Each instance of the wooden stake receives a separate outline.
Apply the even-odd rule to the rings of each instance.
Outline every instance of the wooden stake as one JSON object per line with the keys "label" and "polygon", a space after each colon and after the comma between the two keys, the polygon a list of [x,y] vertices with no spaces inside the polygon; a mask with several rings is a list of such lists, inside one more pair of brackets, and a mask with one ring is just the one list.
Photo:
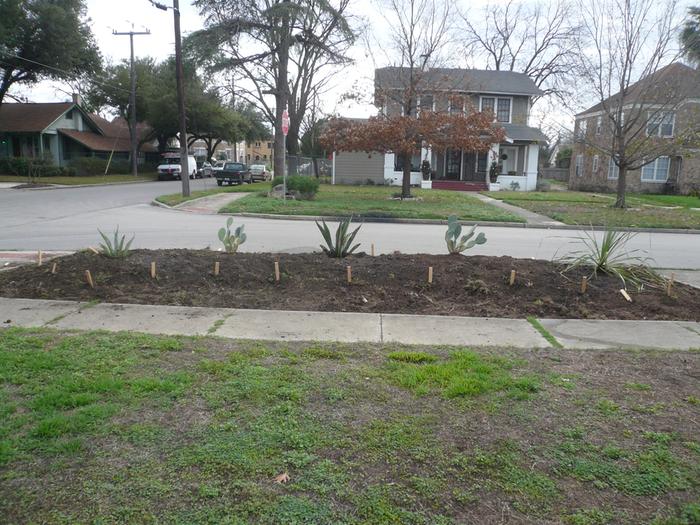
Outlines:
{"label": "wooden stake", "polygon": [[371,245],[371,256],[374,257],[375,255],[375,246],[373,242]]}
{"label": "wooden stake", "polygon": [[215,261],[214,266],[214,275],[217,276],[219,275],[220,269],[220,263],[219,261]]}
{"label": "wooden stake", "polygon": [[88,283],[91,288],[94,288],[94,283],[90,270],[85,270],[85,278],[87,283]]}
{"label": "wooden stake", "polygon": [[280,262],[276,261],[274,263],[275,281],[278,282],[280,281],[280,274],[279,263]]}
{"label": "wooden stake", "polygon": [[99,251],[93,247],[91,245],[89,248],[90,252],[91,251],[95,254],[99,254]]}
{"label": "wooden stake", "polygon": [[428,283],[431,284],[432,284],[433,280],[433,267],[431,266],[429,266],[428,271]]}
{"label": "wooden stake", "polygon": [[620,289],[619,291],[628,302],[632,302],[632,300],[631,298],[625,289]]}
{"label": "wooden stake", "polygon": [[43,254],[41,250],[38,250],[37,259],[37,264],[38,266],[42,266],[43,258]]}
{"label": "wooden stake", "polygon": [[351,266],[347,266],[347,280],[348,284],[351,284],[352,280],[352,270]]}
{"label": "wooden stake", "polygon": [[150,274],[151,278],[155,279],[157,275],[156,268],[156,263],[154,260],[150,265]]}
{"label": "wooden stake", "polygon": [[53,263],[51,272],[52,274],[56,274],[57,272],[57,263]]}
{"label": "wooden stake", "polygon": [[581,281],[581,289],[580,287],[581,294],[585,294],[587,289],[587,278],[588,277],[584,276]]}
{"label": "wooden stake", "polygon": [[516,277],[516,272],[515,270],[511,270],[509,282],[509,285],[512,286],[514,285]]}
{"label": "wooden stake", "polygon": [[666,292],[669,297],[672,295],[672,288],[674,283],[675,277],[675,273],[672,273],[671,276],[667,282],[666,288]]}

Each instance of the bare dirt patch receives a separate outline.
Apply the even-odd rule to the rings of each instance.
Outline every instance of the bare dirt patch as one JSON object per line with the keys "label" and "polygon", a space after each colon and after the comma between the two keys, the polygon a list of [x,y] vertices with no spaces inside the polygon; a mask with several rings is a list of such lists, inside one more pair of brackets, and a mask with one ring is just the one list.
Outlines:
{"label": "bare dirt patch", "polygon": [[[629,290],[633,301],[628,303],[618,290],[623,286],[618,278],[603,275],[591,281],[586,294],[579,293],[582,271],[561,275],[562,266],[555,263],[506,257],[427,255],[354,256],[342,260],[330,259],[320,254],[228,254],[203,250],[136,250],[125,259],[110,259],[87,251],[56,259],[57,273],[51,274],[52,265],[24,267],[0,273],[0,296],[32,298],[217,307],[322,311],[374,312],[523,318],[527,316],[558,318],[700,320],[700,290],[676,283],[671,298],[662,289]],[[85,283],[84,270],[90,270],[96,285],[93,290]],[[276,284],[274,276],[274,261],[279,261],[282,279]],[[515,285],[509,286],[510,270],[517,270]],[[434,282],[428,285],[427,276],[430,265],[433,269]],[[352,265],[352,283],[348,285],[346,268]],[[150,277],[151,262],[156,262],[156,279]],[[220,275],[214,276],[214,261],[220,261]]]}

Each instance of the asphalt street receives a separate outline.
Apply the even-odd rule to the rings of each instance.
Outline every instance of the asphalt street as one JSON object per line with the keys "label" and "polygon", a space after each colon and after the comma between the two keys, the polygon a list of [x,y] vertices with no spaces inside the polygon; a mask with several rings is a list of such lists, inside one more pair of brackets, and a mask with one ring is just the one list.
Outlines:
{"label": "asphalt street", "polygon": [[[152,206],[150,202],[156,196],[179,191],[181,183],[173,181],[94,187],[29,190],[0,189],[0,250],[74,250],[98,245],[99,239],[97,228],[109,233],[118,226],[125,233],[136,236],[132,247],[147,248],[220,248],[216,233],[226,220],[215,215],[202,215]],[[471,249],[469,254],[504,255],[523,258],[550,259],[580,247],[575,240],[581,235],[575,231],[532,228],[482,227],[488,238],[487,244]],[[321,238],[314,222],[239,217],[234,224],[244,223],[249,240],[240,248],[244,251],[299,252],[317,250]],[[444,226],[430,225],[365,223],[357,237],[368,253],[370,243],[374,243],[377,253],[400,251],[404,253],[445,253]],[[700,235],[664,233],[640,233],[630,242],[629,249],[639,250],[650,257],[654,266],[662,268],[700,269]],[[193,190],[216,186],[212,179],[192,181]]]}

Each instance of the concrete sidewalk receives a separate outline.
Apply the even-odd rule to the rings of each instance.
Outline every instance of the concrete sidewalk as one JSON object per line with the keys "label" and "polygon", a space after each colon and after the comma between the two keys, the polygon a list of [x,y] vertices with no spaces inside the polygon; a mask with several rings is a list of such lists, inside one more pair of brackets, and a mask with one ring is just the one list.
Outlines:
{"label": "concrete sidewalk", "polygon": [[[0,327],[52,327],[62,329],[129,331],[175,335],[210,335],[239,339],[420,344],[472,346],[503,346],[519,348],[549,347],[553,346],[525,319],[480,318],[392,314],[251,310],[170,306],[84,303],[69,301],[0,298]],[[541,323],[564,348],[623,348],[700,349],[700,323],[664,321],[615,321],[543,319]]]}
{"label": "concrete sidewalk", "polygon": [[496,207],[525,219],[527,225],[537,227],[567,227],[564,223],[555,220],[547,216],[536,213],[501,201],[480,193],[477,193],[472,195],[485,203]]}
{"label": "concrete sidewalk", "polygon": [[209,214],[217,214],[221,208],[234,201],[244,197],[250,194],[245,192],[233,192],[229,193],[223,193],[212,195],[190,200],[171,208],[194,213]]}

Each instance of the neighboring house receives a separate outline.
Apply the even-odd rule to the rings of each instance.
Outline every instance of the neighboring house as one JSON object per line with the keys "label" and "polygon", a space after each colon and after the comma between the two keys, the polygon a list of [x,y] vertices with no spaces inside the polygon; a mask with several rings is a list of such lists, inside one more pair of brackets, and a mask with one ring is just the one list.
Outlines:
{"label": "neighboring house", "polygon": [[[82,157],[98,157],[129,158],[130,144],[128,129],[86,112],[79,104],[79,98],[74,98],[74,102],[58,103],[3,103],[0,107],[0,157],[30,157],[51,159],[56,166],[67,166],[72,159]],[[149,144],[142,146],[141,159],[145,151],[151,153],[155,149]]]}
{"label": "neighboring house", "polygon": [[[429,160],[433,175],[433,187],[456,188],[478,188],[484,185],[492,163],[497,161],[501,168],[500,183],[507,190],[514,182],[522,191],[535,190],[537,183],[540,145],[546,143],[546,137],[539,129],[528,125],[533,98],[543,94],[527,75],[508,71],[493,71],[470,69],[433,68],[427,71],[421,71],[417,88],[418,94],[411,114],[418,114],[422,111],[436,111],[452,113],[491,110],[507,135],[503,143],[492,145],[490,151],[482,153],[459,150],[435,151],[428,147],[417,150],[412,159],[412,180],[421,180],[420,169],[422,161]],[[375,70],[375,103],[384,115],[404,114],[404,109],[400,101],[402,92],[408,84],[406,78],[409,73],[407,68],[385,67]],[[373,173],[359,178],[364,179],[372,178],[377,183],[401,181],[403,167],[397,156],[388,151],[383,157],[381,178]],[[352,155],[374,166],[374,161],[365,153],[336,153],[336,167],[341,157]]]}
{"label": "neighboring house", "polygon": [[[639,127],[628,131],[644,137],[656,137],[667,144],[665,154],[663,144],[654,148],[655,152],[647,165],[638,170],[627,172],[626,187],[630,192],[673,193],[687,193],[700,190],[700,147],[697,142],[700,137],[700,71],[679,63],[672,63],[628,88],[627,102],[622,103],[622,121],[630,120],[630,115],[641,115]],[[600,191],[614,191],[617,186],[619,169],[609,154],[599,151],[598,146],[605,151],[613,141],[607,112],[614,112],[620,105],[619,93],[575,116],[575,139],[569,177],[569,189]]]}
{"label": "neighboring house", "polygon": [[238,143],[230,143],[226,141],[222,141],[214,147],[214,151],[211,159],[207,159],[207,146],[204,140],[199,139],[193,142],[189,148],[190,151],[197,160],[236,160],[241,157],[238,154],[239,147]]}
{"label": "neighboring house", "polygon": [[245,162],[248,164],[264,164],[269,166],[273,164],[273,155],[274,157],[273,148],[273,142],[265,140],[257,140],[259,141],[245,142]]}

